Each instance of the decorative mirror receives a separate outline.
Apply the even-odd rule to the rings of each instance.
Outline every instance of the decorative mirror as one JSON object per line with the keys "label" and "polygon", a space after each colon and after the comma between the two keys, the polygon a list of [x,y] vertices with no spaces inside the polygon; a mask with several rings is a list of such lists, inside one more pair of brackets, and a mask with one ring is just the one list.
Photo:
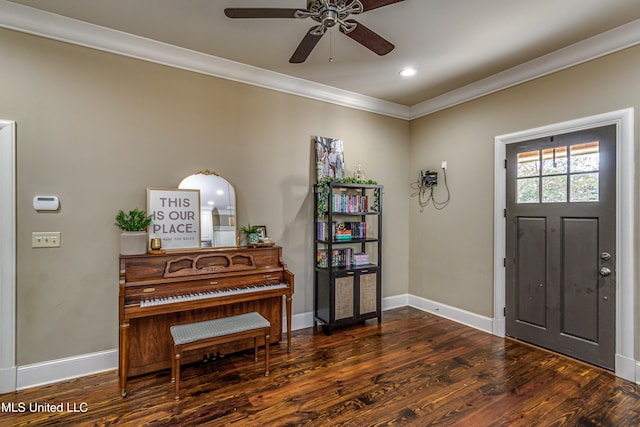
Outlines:
{"label": "decorative mirror", "polygon": [[236,223],[236,204],[234,186],[223,177],[209,170],[203,170],[195,173],[183,179],[177,187],[181,189],[200,189],[201,237],[201,248],[220,247],[238,247],[238,231]]}

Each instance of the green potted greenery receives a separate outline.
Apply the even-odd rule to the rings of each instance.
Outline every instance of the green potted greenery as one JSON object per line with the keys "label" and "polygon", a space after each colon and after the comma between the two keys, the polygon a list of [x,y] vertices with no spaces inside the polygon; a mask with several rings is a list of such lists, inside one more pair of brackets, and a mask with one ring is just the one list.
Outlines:
{"label": "green potted greenery", "polygon": [[247,235],[247,240],[248,244],[258,243],[259,241],[260,234],[259,233],[259,227],[257,226],[251,226],[250,224],[247,226],[243,226],[241,227],[241,231]]}
{"label": "green potted greenery", "polygon": [[[377,181],[363,179],[352,177],[339,178],[325,177],[318,182],[317,189],[317,216],[322,217],[328,212],[328,203],[330,203],[329,184],[333,182],[340,184],[354,184],[377,185]],[[376,196],[373,200],[377,201],[379,196],[379,189],[375,189]],[[376,211],[379,209],[376,203],[371,208],[372,211]]]}
{"label": "green potted greenery", "polygon": [[147,229],[152,221],[151,217],[146,214],[146,212],[135,208],[127,213],[120,209],[115,218],[115,224],[122,232],[120,236],[120,254],[125,255],[133,255],[146,254],[148,249],[148,236]]}

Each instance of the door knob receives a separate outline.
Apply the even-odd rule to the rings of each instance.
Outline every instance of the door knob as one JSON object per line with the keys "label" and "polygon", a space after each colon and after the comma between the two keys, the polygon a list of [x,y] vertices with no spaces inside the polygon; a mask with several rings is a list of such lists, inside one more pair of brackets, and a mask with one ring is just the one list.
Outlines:
{"label": "door knob", "polygon": [[602,252],[601,255],[601,259],[606,261],[607,260],[611,259],[611,254],[607,252]]}
{"label": "door knob", "polygon": [[611,269],[610,269],[607,267],[602,267],[600,270],[600,275],[603,276],[609,276],[611,273]]}

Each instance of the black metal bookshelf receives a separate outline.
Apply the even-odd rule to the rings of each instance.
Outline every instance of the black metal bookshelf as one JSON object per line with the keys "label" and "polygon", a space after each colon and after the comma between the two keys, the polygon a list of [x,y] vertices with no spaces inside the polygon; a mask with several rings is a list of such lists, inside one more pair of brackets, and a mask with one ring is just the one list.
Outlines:
{"label": "black metal bookshelf", "polygon": [[[381,323],[382,247],[382,185],[331,182],[324,186],[314,185],[314,267],[314,326],[320,324],[329,336],[334,328],[363,322],[368,319],[377,318]],[[365,234],[352,238],[345,236],[346,231],[355,221],[358,232],[364,227]]]}

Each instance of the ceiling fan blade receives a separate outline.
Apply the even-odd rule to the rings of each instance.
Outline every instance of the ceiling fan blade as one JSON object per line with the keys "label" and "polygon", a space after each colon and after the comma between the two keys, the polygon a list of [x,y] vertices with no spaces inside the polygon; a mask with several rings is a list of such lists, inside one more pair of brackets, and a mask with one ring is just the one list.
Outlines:
{"label": "ceiling fan blade", "polygon": [[319,26],[317,26],[310,29],[305,36],[298,46],[296,50],[293,54],[289,61],[291,63],[301,63],[306,60],[321,38],[323,34],[317,35],[311,33]]}
{"label": "ceiling fan blade", "polygon": [[382,7],[403,1],[405,0],[360,0],[363,6],[363,11],[367,12],[366,11]]}
{"label": "ceiling fan blade", "polygon": [[230,18],[295,18],[295,12],[302,9],[273,8],[226,8],[224,11],[225,15]]}
{"label": "ceiling fan blade", "polygon": [[347,20],[346,22],[357,24],[356,25],[355,29],[346,33],[342,26],[340,27],[340,31],[351,38],[377,54],[381,56],[385,55],[392,51],[395,47],[394,45],[379,35],[362,24],[354,20]]}

